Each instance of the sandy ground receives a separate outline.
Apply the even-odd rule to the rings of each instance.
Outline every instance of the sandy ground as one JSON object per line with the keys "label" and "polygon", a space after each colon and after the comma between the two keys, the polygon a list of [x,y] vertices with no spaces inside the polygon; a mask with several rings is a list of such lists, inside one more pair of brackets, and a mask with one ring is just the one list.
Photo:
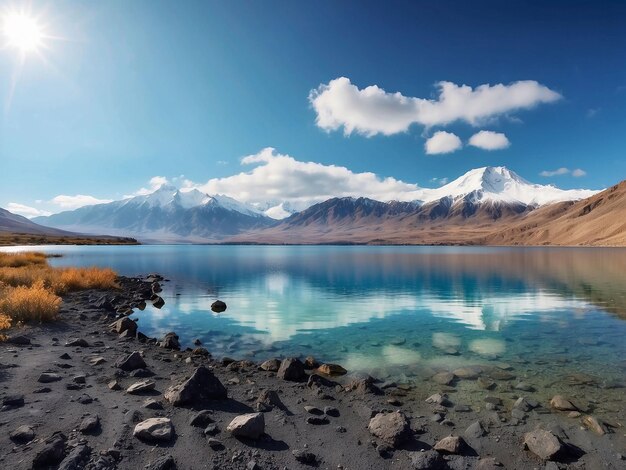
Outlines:
{"label": "sandy ground", "polygon": [[[581,417],[574,418],[543,403],[527,412],[513,411],[509,395],[501,405],[487,405],[499,392],[484,390],[485,407],[467,409],[455,398],[456,386],[430,383],[422,387],[391,383],[367,385],[367,380],[350,374],[326,379],[337,383],[308,387],[310,369],[300,381],[284,380],[254,364],[166,349],[153,340],[119,336],[108,326],[121,314],[93,305],[103,295],[116,298],[113,303],[121,311],[130,301],[138,303],[138,281],[123,279],[121,292],[84,292],[65,296],[59,322],[11,330],[10,337],[25,336],[31,344],[0,343],[0,401],[4,403],[0,417],[0,469],[30,469],[37,456],[44,463],[38,468],[137,469],[285,469],[308,468],[341,469],[409,469],[413,468],[488,469],[626,469],[626,437],[621,422],[601,423],[606,434],[598,435],[581,425]],[[227,389],[228,399],[198,400],[185,407],[176,407],[166,400],[163,392],[189,378],[199,365],[209,368]],[[236,438],[225,428],[238,415],[258,412],[257,400],[264,390],[276,391],[280,404],[263,408],[264,432],[259,439]],[[402,440],[396,443],[374,436],[367,427],[374,415],[400,410],[411,427],[402,431]],[[124,391],[133,383],[147,379],[116,367],[117,360],[135,351],[142,353],[155,389],[135,396]],[[524,434],[537,429],[548,430],[563,445],[560,453],[546,462],[524,447]],[[173,438],[159,443],[144,441],[132,435],[137,423],[152,417],[169,417],[173,426]],[[431,450],[439,440],[448,436],[461,436],[466,443],[455,455]],[[199,410],[208,409],[211,423],[193,427],[189,422]],[[99,424],[93,429],[82,433],[79,428],[86,418],[98,416]],[[440,404],[424,401],[434,390],[448,395]],[[51,437],[57,432],[57,456],[42,457],[42,450],[52,450]],[[21,441],[10,435],[22,425],[32,428]],[[58,380],[46,384],[38,381],[45,371],[59,375]],[[73,339],[84,339],[89,346],[64,346]],[[162,409],[145,408],[149,398],[161,404]],[[122,390],[111,390],[108,384],[117,379]],[[476,433],[476,422],[480,422],[481,432]],[[304,406],[316,407],[312,414]]]}

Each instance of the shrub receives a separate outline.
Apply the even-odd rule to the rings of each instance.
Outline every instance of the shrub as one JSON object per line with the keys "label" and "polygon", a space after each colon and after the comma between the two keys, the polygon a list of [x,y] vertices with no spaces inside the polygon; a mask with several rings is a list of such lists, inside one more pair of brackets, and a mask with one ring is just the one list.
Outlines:
{"label": "shrub", "polygon": [[29,287],[25,286],[21,286],[5,290],[3,297],[0,301],[0,315],[8,316],[13,320],[19,322],[40,321],[48,321],[56,319],[62,299],[56,295],[45,287],[43,281],[39,280]]}
{"label": "shrub", "polygon": [[19,252],[17,253],[0,253],[0,267],[16,268],[21,267],[34,265],[47,266],[47,257],[44,253],[36,252]]}
{"label": "shrub", "polygon": [[60,289],[60,293],[67,291],[73,291],[89,289],[101,289],[118,288],[116,281],[117,275],[112,269],[104,268],[91,267],[89,268],[65,268],[58,271],[58,279],[55,279],[56,283],[52,286]]}

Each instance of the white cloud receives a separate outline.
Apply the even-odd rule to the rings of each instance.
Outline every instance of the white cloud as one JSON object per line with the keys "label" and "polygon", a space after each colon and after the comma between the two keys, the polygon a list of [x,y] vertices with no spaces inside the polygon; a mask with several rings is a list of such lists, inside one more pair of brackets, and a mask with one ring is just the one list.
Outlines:
{"label": "white cloud", "polygon": [[28,218],[32,218],[38,216],[46,216],[51,214],[51,212],[43,210],[38,209],[33,207],[18,203],[11,202],[7,205],[6,209],[11,212],[15,214],[21,215]]}
{"label": "white cloud", "polygon": [[391,135],[407,131],[412,124],[420,124],[428,127],[447,124],[457,121],[464,121],[472,125],[478,125],[497,117],[519,110],[532,108],[542,103],[549,103],[561,99],[560,94],[533,80],[519,81],[510,84],[482,85],[475,88],[444,81],[437,83],[439,94],[436,99],[408,97],[398,92],[390,93],[375,85],[360,89],[345,77],[340,77],[320,86],[309,93],[309,100],[317,115],[316,122],[319,127],[327,131],[334,131],[343,127],[345,136],[354,132],[368,136],[373,136],[378,134]]}
{"label": "white cloud", "polygon": [[442,154],[454,152],[462,147],[461,139],[456,134],[443,131],[437,131],[425,143],[425,152],[430,155],[435,154]]}
{"label": "white cloud", "polygon": [[147,195],[152,193],[161,187],[161,186],[169,184],[168,178],[161,176],[153,176],[149,181],[149,187],[143,187],[136,191],[131,194],[125,195],[123,196],[125,199],[137,196]]}
{"label": "white cloud", "polygon": [[510,142],[505,134],[486,130],[482,130],[471,136],[469,140],[469,145],[483,149],[488,151],[502,149],[506,148],[510,146]]}
{"label": "white cloud", "polygon": [[259,164],[250,171],[223,178],[214,178],[203,184],[195,185],[198,189],[209,194],[224,194],[240,201],[255,204],[265,204],[269,201],[288,202],[292,209],[300,210],[313,204],[334,197],[364,196],[379,200],[407,199],[407,195],[419,189],[417,185],[408,183],[392,178],[381,178],[371,172],[355,173],[342,166],[328,165],[312,162],[299,161],[288,155],[277,154],[273,148],[267,148],[256,154],[245,157],[240,162],[245,165]]}
{"label": "white cloud", "polygon": [[107,203],[114,201],[111,199],[99,199],[89,195],[78,194],[73,196],[67,195],[59,195],[51,199],[50,203],[54,204],[58,206],[64,210],[71,210],[79,208],[84,206],[91,205]]}
{"label": "white cloud", "polygon": [[445,177],[440,178],[434,177],[430,179],[431,184],[432,183],[434,183],[440,186],[446,185],[449,181],[449,178]]}
{"label": "white cloud", "polygon": [[545,170],[539,173],[541,175],[539,176],[548,177],[566,175],[570,175],[574,177],[581,177],[586,175],[587,173],[583,170],[579,168],[577,169],[571,170],[565,167],[562,167],[555,170]]}

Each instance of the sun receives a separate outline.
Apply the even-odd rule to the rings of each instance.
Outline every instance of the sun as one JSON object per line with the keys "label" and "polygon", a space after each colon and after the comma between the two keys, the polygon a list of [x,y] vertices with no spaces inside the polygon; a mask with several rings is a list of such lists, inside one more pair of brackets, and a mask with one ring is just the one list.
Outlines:
{"label": "sun", "polygon": [[7,13],[2,20],[2,31],[7,46],[17,49],[23,54],[36,51],[43,45],[43,33],[41,28],[36,19],[25,14],[21,13]]}

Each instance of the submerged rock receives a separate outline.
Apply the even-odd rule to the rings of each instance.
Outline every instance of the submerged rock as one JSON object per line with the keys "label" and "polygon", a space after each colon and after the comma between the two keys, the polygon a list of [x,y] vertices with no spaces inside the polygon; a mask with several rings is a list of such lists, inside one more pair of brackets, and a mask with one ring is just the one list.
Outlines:
{"label": "submerged rock", "polygon": [[440,372],[436,374],[431,378],[435,383],[442,385],[449,385],[453,383],[456,378],[456,377],[453,373],[449,372]]}
{"label": "submerged rock", "polygon": [[550,402],[551,407],[557,410],[562,411],[574,411],[579,410],[572,402],[560,395],[555,395]]}

